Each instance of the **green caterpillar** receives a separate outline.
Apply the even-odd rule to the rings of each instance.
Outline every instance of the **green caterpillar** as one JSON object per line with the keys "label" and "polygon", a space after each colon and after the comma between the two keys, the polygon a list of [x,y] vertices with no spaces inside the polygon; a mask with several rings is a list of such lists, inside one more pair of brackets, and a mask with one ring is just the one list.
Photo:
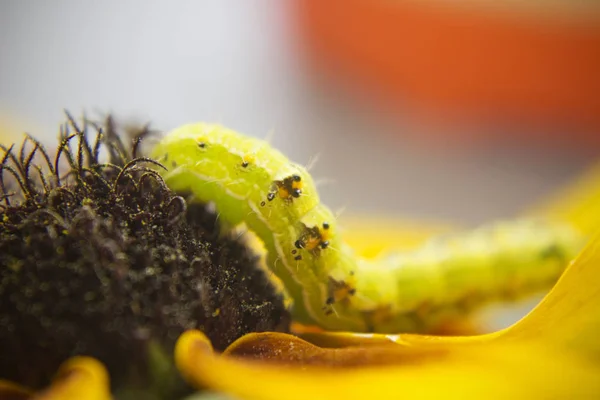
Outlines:
{"label": "green caterpillar", "polygon": [[233,226],[243,223],[263,241],[268,253],[268,267],[284,284],[286,293],[293,302],[292,312],[296,321],[306,324],[316,324],[326,329],[362,332],[425,332],[486,302],[548,288],[555,282],[569,262],[583,246],[586,238],[571,226],[554,222],[522,220],[502,222],[467,232],[434,238],[420,248],[370,260],[359,258],[344,241],[330,209],[321,204],[313,180],[304,167],[291,162],[282,154],[261,140],[244,136],[219,125],[199,123],[180,127],[169,133],[154,147],[152,156],[168,168],[168,172],[161,172],[167,184],[175,191],[193,193],[196,201],[215,204],[221,220]]}

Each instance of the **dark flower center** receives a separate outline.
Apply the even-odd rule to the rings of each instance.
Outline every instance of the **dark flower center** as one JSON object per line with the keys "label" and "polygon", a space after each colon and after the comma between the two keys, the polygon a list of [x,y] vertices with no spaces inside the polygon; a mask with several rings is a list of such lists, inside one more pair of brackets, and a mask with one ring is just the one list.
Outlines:
{"label": "dark flower center", "polygon": [[[188,205],[186,199],[171,192],[154,170],[156,162],[137,156],[137,146],[150,134],[146,128],[137,132],[128,146],[124,145],[110,117],[102,127],[86,122],[81,129],[71,117],[64,128],[56,155],[52,161],[44,148],[32,138],[25,141],[21,150],[7,149],[2,157],[0,217],[0,376],[36,387],[48,383],[60,362],[74,355],[95,356],[106,364],[116,385],[124,384],[119,378],[144,377],[149,343],[158,343],[169,355],[176,338],[186,329],[198,328],[205,332],[217,349],[222,349],[243,334],[255,331],[285,331],[289,329],[289,316],[280,295],[257,264],[258,258],[244,244],[243,239],[220,234],[215,214],[202,205]],[[99,158],[101,147],[108,151],[109,163],[102,163]],[[89,130],[95,130],[94,144],[89,137]],[[33,151],[24,149],[28,143],[33,145]]]}

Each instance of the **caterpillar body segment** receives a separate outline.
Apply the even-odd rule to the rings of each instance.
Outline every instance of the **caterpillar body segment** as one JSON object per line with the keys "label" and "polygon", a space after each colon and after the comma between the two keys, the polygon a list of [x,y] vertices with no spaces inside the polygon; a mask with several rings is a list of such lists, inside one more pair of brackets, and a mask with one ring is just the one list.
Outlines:
{"label": "caterpillar body segment", "polygon": [[[281,182],[292,177],[299,177],[303,185],[314,186],[311,176],[302,166],[288,162],[281,153],[271,150],[269,158],[263,153],[270,149],[267,143],[258,139],[242,137],[231,130],[207,124],[198,124],[180,127],[162,141],[154,150],[158,160],[170,169],[169,180],[176,181],[171,176],[179,175],[175,189],[185,189],[187,177],[195,176],[196,184],[194,192],[199,201],[212,202],[218,205],[229,196],[238,198],[244,211],[258,213],[268,227],[273,231],[280,231],[298,220],[319,203],[318,193],[313,190],[295,197],[291,194],[283,200],[283,194],[276,190],[276,182]],[[224,217],[230,213],[227,207],[227,212],[220,210]],[[283,201],[272,201],[276,198]],[[293,201],[293,207],[288,206]]]}
{"label": "caterpillar body segment", "polygon": [[[575,258],[586,242],[586,237],[568,224],[536,220],[515,220],[498,222],[470,231],[435,237],[417,249],[382,256],[371,261],[378,266],[357,279],[357,293],[365,293],[365,297],[372,297],[381,292],[378,304],[370,311],[378,316],[373,330],[384,332],[395,331],[401,322],[393,316],[402,316],[405,325],[401,331],[427,332],[490,301],[511,300],[547,289],[553,285],[571,260]],[[364,268],[359,268],[359,274],[369,266],[367,262]],[[387,293],[387,299],[383,299],[383,293]]]}
{"label": "caterpillar body segment", "polygon": [[417,249],[386,255],[373,260],[360,258],[344,242],[332,212],[320,202],[313,180],[304,167],[291,162],[263,141],[246,137],[221,126],[200,123],[181,127],[166,135],[154,149],[152,156],[170,169],[161,173],[172,190],[192,193],[197,201],[215,204],[221,221],[231,225],[243,223],[263,241],[268,254],[267,259],[268,267],[283,283],[293,302],[293,315],[298,322],[317,324],[328,330],[392,332],[426,332],[491,300],[505,299],[545,289],[552,285],[585,242],[586,237],[566,223],[522,220],[502,222],[471,231],[436,237]]}
{"label": "caterpillar body segment", "polygon": [[[154,148],[153,154],[158,160],[171,168],[164,176],[166,183],[175,191],[192,194],[196,201],[216,204],[220,221],[232,226],[244,223],[262,240],[268,253],[268,263],[271,269],[281,280],[294,303],[295,317],[304,322],[315,321],[325,315],[322,310],[325,303],[319,299],[326,297],[326,280],[317,277],[310,256],[301,257],[300,249],[295,247],[295,242],[305,230],[301,220],[319,204],[316,190],[303,190],[300,196],[295,197],[291,191],[302,187],[315,188],[312,179],[304,168],[288,161],[262,141],[241,136],[218,126],[201,124],[183,127],[171,133]],[[268,157],[265,150],[271,150]],[[298,186],[298,176],[302,185]],[[277,187],[279,182],[284,188]]]}

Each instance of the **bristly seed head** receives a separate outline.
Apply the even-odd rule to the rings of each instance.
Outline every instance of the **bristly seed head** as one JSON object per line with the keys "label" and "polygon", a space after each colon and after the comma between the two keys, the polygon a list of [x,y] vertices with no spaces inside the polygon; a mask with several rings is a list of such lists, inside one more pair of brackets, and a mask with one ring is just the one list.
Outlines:
{"label": "bristly seed head", "polygon": [[[69,114],[69,121],[62,128],[56,156],[52,160],[42,144],[28,136],[19,151],[12,147],[0,154],[0,356],[0,378],[10,379],[35,387],[46,384],[60,363],[70,356],[81,354],[96,357],[107,365],[114,383],[145,362],[147,343],[154,340],[170,351],[177,337],[186,329],[196,328],[204,331],[217,349],[222,349],[245,333],[256,331],[287,331],[291,320],[280,295],[257,264],[258,259],[240,240],[220,237],[215,214],[200,205],[188,205],[185,199],[170,192],[154,168],[162,167],[153,160],[138,156],[138,145],[150,133],[147,127],[136,133],[129,146],[123,143],[110,116],[101,126],[87,121],[80,127]],[[100,162],[100,148],[107,150],[108,162]],[[29,142],[33,150],[25,149]]]}

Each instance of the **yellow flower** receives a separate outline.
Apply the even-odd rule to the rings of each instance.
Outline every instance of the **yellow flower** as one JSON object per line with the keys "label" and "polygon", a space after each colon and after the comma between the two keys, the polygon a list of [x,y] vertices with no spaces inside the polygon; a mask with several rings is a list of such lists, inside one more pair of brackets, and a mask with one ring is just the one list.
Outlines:
{"label": "yellow flower", "polygon": [[[531,313],[509,328],[490,334],[466,337],[449,337],[400,334],[396,335],[370,335],[346,333],[308,332],[298,336],[276,333],[253,333],[238,339],[222,354],[216,354],[203,332],[192,330],[180,336],[175,351],[175,358],[179,371],[195,387],[224,393],[239,399],[344,399],[495,398],[579,398],[600,398],[600,306],[600,237],[596,237],[567,269],[555,287]],[[76,356],[61,367],[53,384],[44,391],[35,393],[9,382],[0,381],[0,399],[83,399],[98,400],[111,398],[108,374],[104,366],[92,358]],[[412,247],[434,233],[451,229],[444,225],[433,225],[415,230],[413,225],[387,232],[373,220],[351,224],[349,241],[363,254],[374,254],[398,241]],[[540,207],[541,212],[554,214],[568,219],[589,233],[596,228],[596,212],[600,208],[594,179],[578,185],[583,191],[572,190],[563,200]],[[586,204],[587,211],[582,214],[581,204]]]}

